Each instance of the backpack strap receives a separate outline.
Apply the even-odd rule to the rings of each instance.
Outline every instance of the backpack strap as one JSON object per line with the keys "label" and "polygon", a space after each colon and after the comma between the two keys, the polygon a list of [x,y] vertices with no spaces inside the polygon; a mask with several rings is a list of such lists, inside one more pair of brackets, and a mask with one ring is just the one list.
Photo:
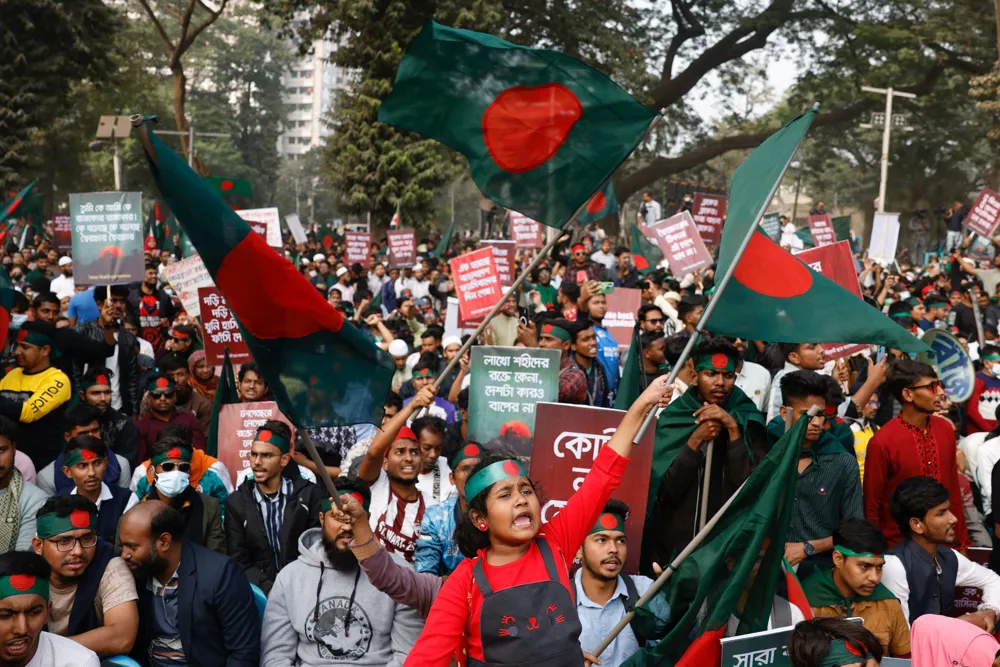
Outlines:
{"label": "backpack strap", "polygon": [[632,577],[628,575],[619,575],[625,585],[627,591],[626,612],[634,610],[637,602],[640,597]]}

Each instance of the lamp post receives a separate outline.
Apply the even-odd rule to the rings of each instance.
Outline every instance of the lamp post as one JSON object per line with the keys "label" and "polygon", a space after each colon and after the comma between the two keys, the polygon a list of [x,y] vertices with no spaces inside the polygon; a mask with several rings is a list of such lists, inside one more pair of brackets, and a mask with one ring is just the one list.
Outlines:
{"label": "lamp post", "polygon": [[102,115],[99,120],[99,124],[96,133],[97,140],[90,142],[89,148],[94,151],[100,151],[106,143],[101,139],[110,139],[113,149],[114,191],[121,191],[123,187],[122,164],[117,139],[128,137],[132,128],[129,116]]}
{"label": "lamp post", "polygon": [[871,123],[861,123],[860,127],[867,129],[873,129],[879,124],[883,125],[883,132],[879,191],[877,212],[883,214],[886,210],[886,195],[891,129],[893,125],[897,125],[900,129],[906,130],[913,129],[905,126],[905,116],[898,114],[893,117],[892,110],[894,97],[915,98],[915,94],[897,91],[890,87],[886,89],[862,86],[863,91],[885,95],[886,101],[884,115],[878,114],[872,114]]}

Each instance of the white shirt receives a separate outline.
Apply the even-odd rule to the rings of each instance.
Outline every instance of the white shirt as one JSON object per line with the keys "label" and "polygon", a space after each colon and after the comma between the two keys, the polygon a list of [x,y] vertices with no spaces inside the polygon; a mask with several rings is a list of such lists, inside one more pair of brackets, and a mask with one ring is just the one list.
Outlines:
{"label": "white shirt", "polygon": [[[958,560],[958,570],[956,580],[956,587],[972,587],[982,589],[982,602],[978,609],[988,609],[1000,613],[1000,576],[987,568],[973,562],[955,550],[954,553]],[[894,594],[901,604],[904,617],[909,621],[910,616],[908,606],[909,591],[905,568],[897,556],[886,554],[881,582]]]}
{"label": "white shirt", "polygon": [[34,656],[25,667],[100,667],[100,660],[93,651],[70,639],[43,631],[39,635],[37,650]]}
{"label": "white shirt", "polygon": [[420,298],[429,297],[429,293],[430,281],[426,279],[419,280],[414,277],[411,281],[411,290],[414,298]]}
{"label": "white shirt", "polygon": [[75,280],[73,276],[66,276],[61,274],[50,281],[50,291],[61,299],[65,297],[72,297],[75,292]]}
{"label": "white shirt", "polygon": [[[104,500],[110,500],[114,497],[108,486],[103,482],[101,482],[101,492],[97,500],[96,505],[99,512],[101,505]],[[75,495],[78,491],[75,486],[71,492],[71,495]]]}
{"label": "white shirt", "polygon": [[116,343],[113,353],[105,359],[105,368],[111,372],[111,381],[112,395],[111,406],[117,410],[121,410],[122,406],[122,401],[120,389],[119,364],[118,354],[119,355],[117,343],[119,336],[119,332],[115,332],[114,336]]}
{"label": "white shirt", "polygon": [[766,418],[768,423],[780,414],[780,406],[783,404],[780,386],[780,382],[784,375],[801,369],[790,362],[786,361],[784,367],[776,373],[772,380]]}
{"label": "white shirt", "polygon": [[651,225],[660,219],[661,213],[661,207],[659,203],[654,200],[651,200],[647,202],[643,201],[640,205],[640,210],[642,206],[646,206],[646,213],[642,222],[646,225]]}
{"label": "white shirt", "polygon": [[453,494],[457,494],[457,488],[452,485],[449,478],[451,472],[450,467],[443,456],[439,456],[436,463],[438,475],[438,492],[434,494],[434,482],[435,474],[433,470],[429,473],[422,473],[418,475],[417,488],[424,496],[432,498],[427,507],[442,502]]}
{"label": "white shirt", "polygon": [[751,362],[744,361],[735,383],[748,397],[761,412],[765,410],[771,384],[771,377],[769,372],[761,365]]}
{"label": "white shirt", "polygon": [[989,515],[992,509],[992,472],[994,467],[1000,459],[1000,437],[987,440],[976,449],[974,454],[975,460],[975,478],[980,487],[982,493],[984,514]]}
{"label": "white shirt", "polygon": [[603,265],[608,269],[614,269],[616,265],[616,259],[614,255],[610,253],[605,253],[599,249],[590,256],[591,260],[595,262]]}

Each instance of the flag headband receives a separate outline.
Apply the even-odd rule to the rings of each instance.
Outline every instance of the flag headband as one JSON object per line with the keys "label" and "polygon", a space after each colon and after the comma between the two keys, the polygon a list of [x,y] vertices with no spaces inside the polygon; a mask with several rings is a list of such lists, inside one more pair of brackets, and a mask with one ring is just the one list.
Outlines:
{"label": "flag headband", "polygon": [[169,460],[179,460],[187,462],[191,461],[193,454],[191,449],[184,447],[174,447],[164,452],[156,455],[151,458],[151,463],[155,466],[163,463]]}
{"label": "flag headband", "polygon": [[0,599],[5,599],[11,597],[22,595],[36,595],[40,596],[47,601],[49,600],[49,580],[26,574],[14,574],[0,578]]}
{"label": "flag headband", "polygon": [[147,385],[146,390],[149,392],[165,392],[174,391],[175,387],[173,380],[168,377],[158,377],[150,381]]}
{"label": "flag headband", "polygon": [[[367,513],[369,511],[370,499],[366,500],[360,492],[356,491],[353,491],[348,494],[355,498]],[[328,497],[323,499],[321,506],[322,511],[324,514],[330,511],[334,508],[334,504],[331,498]]]}
{"label": "flag headband", "polygon": [[102,373],[95,376],[93,380],[85,380],[81,381],[81,389],[84,391],[94,386],[106,386],[110,387],[112,386],[108,375]]}
{"label": "flag headband", "polygon": [[476,443],[470,442],[453,453],[448,460],[449,466],[453,470],[462,462],[469,459],[479,459],[484,453],[481,447]]}
{"label": "flag headband", "polygon": [[839,552],[846,557],[865,558],[883,558],[882,554],[867,552],[856,552],[841,545],[835,545],[834,550]]}
{"label": "flag headband", "polygon": [[985,361],[1000,361],[1000,354],[993,353],[982,356],[981,359]]}
{"label": "flag headband", "polygon": [[570,342],[571,338],[570,333],[565,329],[557,325],[551,324],[544,324],[541,329],[542,334],[550,335],[565,342]]}
{"label": "flag headband", "polygon": [[64,459],[64,466],[71,467],[80,464],[104,458],[104,456],[85,448],[77,448],[70,451],[66,452]]}
{"label": "flag headband", "polygon": [[599,516],[594,526],[588,534],[593,534],[608,531],[616,531],[625,532],[625,517],[617,513],[603,512]]}
{"label": "flag headband", "polygon": [[927,309],[946,308],[949,304],[943,301],[935,301],[925,304]]}
{"label": "flag headband", "polygon": [[868,660],[874,657],[864,648],[859,648],[843,639],[836,639],[831,641],[829,651],[824,659],[817,664],[817,667],[841,667],[858,663],[866,664]]}
{"label": "flag headband", "polygon": [[46,346],[52,346],[52,341],[48,335],[40,331],[23,329],[22,327],[17,335],[17,342],[24,343],[39,347]]}
{"label": "flag headband", "polygon": [[911,318],[910,311],[899,311],[894,313],[890,313],[890,318],[895,319],[906,319]]}
{"label": "flag headband", "polygon": [[74,509],[66,516],[59,516],[55,511],[38,517],[36,523],[36,536],[42,539],[48,539],[58,535],[76,530],[93,529],[96,518],[96,514],[84,509]]}
{"label": "flag headband", "polygon": [[434,370],[430,368],[423,368],[425,369],[415,370],[412,373],[412,379],[422,379],[433,378],[437,376]]}
{"label": "flag headband", "polygon": [[736,372],[737,360],[730,356],[721,352],[717,353],[694,356],[694,368],[695,372],[702,371]]}
{"label": "flag headband", "polygon": [[494,484],[505,479],[515,477],[529,477],[519,461],[514,458],[493,463],[477,472],[468,479],[465,488],[467,501],[470,502],[479,495]]}
{"label": "flag headband", "polygon": [[584,244],[579,243],[572,245],[571,252],[575,253],[579,251],[584,252],[585,252],[586,249]]}
{"label": "flag headband", "polygon": [[257,431],[254,437],[254,441],[259,441],[276,447],[284,454],[289,453],[290,449],[290,441],[265,426],[261,426]]}

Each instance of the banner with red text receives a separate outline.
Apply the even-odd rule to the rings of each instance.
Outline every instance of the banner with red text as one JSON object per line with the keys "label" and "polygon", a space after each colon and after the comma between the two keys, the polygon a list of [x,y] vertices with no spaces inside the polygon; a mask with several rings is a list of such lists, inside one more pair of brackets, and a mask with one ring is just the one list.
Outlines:
{"label": "banner with red text", "polygon": [[836,240],[836,237],[831,218],[828,214],[817,214],[808,216],[808,221],[809,227],[815,247],[820,247],[833,244]]}
{"label": "banner with red text", "polygon": [[700,235],[706,245],[718,245],[721,240],[722,229],[724,224],[728,200],[726,196],[703,193],[696,193],[693,198],[691,213]]}
{"label": "banner with red text", "polygon": [[501,298],[503,294],[492,247],[485,247],[449,260],[459,304],[460,313],[463,320],[480,320],[485,317]]}
{"label": "banner with red text", "polygon": [[500,279],[501,287],[505,289],[509,287],[513,284],[514,277],[516,245],[516,241],[500,240],[482,240],[479,245],[486,247],[492,247],[494,252],[494,258]]}
{"label": "banner with red text", "polygon": [[973,231],[987,238],[992,238],[1000,221],[1000,196],[990,188],[984,187],[964,220],[963,224]]}
{"label": "banner with red text", "polygon": [[711,267],[713,260],[691,214],[685,210],[671,217],[657,221],[644,229],[643,233],[659,247],[669,265],[671,272],[679,278],[689,273]]}
{"label": "banner with red text", "polygon": [[[836,283],[859,298],[863,298],[859,284],[849,241],[841,241],[835,243],[802,251],[795,253],[795,257],[813,269]],[[867,345],[846,343],[824,343],[825,360],[831,360],[852,355],[867,348]]]}
{"label": "banner with red text", "polygon": [[226,302],[225,298],[216,286],[197,288],[199,312],[204,332],[204,344],[207,364],[220,367],[223,363],[225,348],[229,347],[231,362],[237,366],[253,359],[238,327],[236,320]]}
{"label": "banner with red text", "polygon": [[387,231],[389,251],[389,268],[410,268],[416,263],[415,229],[404,229],[404,230]]}
{"label": "banner with red text", "polygon": [[351,232],[349,231],[344,233],[346,245],[345,256],[345,260],[348,265],[355,263],[360,263],[365,269],[369,268],[369,261],[371,242],[371,235],[367,232]]}

